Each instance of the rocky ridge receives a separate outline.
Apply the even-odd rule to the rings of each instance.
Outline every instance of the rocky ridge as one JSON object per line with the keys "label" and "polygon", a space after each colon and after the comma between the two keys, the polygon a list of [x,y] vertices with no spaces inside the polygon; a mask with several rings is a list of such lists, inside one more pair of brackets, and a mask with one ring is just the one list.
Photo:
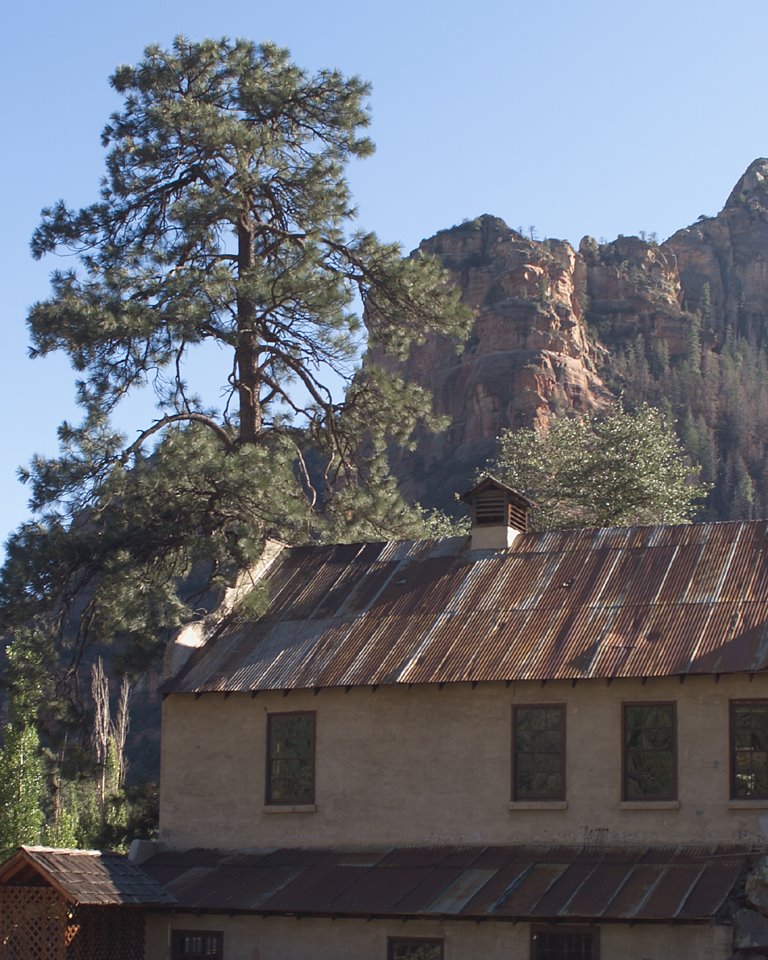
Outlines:
{"label": "rocky ridge", "polygon": [[495,438],[504,427],[544,427],[553,414],[598,411],[621,392],[624,366],[616,360],[641,339],[649,355],[658,350],[673,367],[689,356],[693,331],[707,350],[717,352],[731,335],[745,337],[757,349],[768,329],[768,159],[754,161],[733,189],[721,213],[680,230],[662,244],[644,238],[622,236],[604,245],[586,236],[576,249],[562,240],[533,241],[496,218],[487,214],[444,231],[421,243],[419,251],[437,256],[454,277],[475,317],[470,338],[458,353],[446,339],[434,336],[412,351],[401,372],[433,392],[435,413],[451,417],[448,430],[435,435],[425,432],[417,438],[417,452],[396,455],[392,465],[407,498],[445,507],[493,452]]}

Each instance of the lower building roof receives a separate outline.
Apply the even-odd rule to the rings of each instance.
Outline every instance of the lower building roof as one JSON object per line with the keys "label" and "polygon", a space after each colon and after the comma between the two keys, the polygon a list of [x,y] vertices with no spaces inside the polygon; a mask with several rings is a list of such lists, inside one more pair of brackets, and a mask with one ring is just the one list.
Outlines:
{"label": "lower building roof", "polygon": [[178,910],[311,916],[591,921],[660,922],[705,922],[724,915],[729,901],[750,866],[750,851],[742,847],[605,847],[454,846],[448,847],[281,849],[257,852],[226,852],[200,849],[159,852],[141,865],[146,872],[176,898]]}

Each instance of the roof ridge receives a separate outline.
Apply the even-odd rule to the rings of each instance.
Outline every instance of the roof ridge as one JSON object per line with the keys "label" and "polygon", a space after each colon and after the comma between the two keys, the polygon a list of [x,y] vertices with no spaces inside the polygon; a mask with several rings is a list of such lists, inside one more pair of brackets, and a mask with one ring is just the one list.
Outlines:
{"label": "roof ridge", "polygon": [[22,844],[19,848],[27,852],[86,855],[95,856],[113,855],[120,856],[113,851],[104,851],[93,849],[67,848],[63,847],[55,847],[39,845],[30,845]]}

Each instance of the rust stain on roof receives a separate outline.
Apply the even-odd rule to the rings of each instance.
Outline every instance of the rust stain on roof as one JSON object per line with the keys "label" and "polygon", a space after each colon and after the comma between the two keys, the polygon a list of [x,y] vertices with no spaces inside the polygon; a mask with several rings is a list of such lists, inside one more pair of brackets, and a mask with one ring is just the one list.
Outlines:
{"label": "rust stain on roof", "polygon": [[234,615],[165,687],[167,692],[248,691],[391,684],[638,677],[755,672],[768,668],[768,522],[753,522],[583,530],[521,535],[506,552],[470,551],[468,538],[299,548],[283,551],[260,581],[270,600],[266,614],[255,619]]}

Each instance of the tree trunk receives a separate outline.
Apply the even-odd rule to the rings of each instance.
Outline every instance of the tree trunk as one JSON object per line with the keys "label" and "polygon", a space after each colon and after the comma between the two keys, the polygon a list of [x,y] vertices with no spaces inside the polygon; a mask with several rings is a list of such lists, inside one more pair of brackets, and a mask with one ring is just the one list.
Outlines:
{"label": "tree trunk", "polygon": [[[252,298],[242,293],[238,287],[237,304],[238,339],[236,350],[236,383],[238,391],[240,424],[239,429],[239,438],[242,443],[256,443],[260,439],[263,421],[260,399],[259,354],[259,341],[255,326],[255,304]],[[252,230],[246,225],[238,224],[238,280],[247,277],[254,264],[253,237]]]}

